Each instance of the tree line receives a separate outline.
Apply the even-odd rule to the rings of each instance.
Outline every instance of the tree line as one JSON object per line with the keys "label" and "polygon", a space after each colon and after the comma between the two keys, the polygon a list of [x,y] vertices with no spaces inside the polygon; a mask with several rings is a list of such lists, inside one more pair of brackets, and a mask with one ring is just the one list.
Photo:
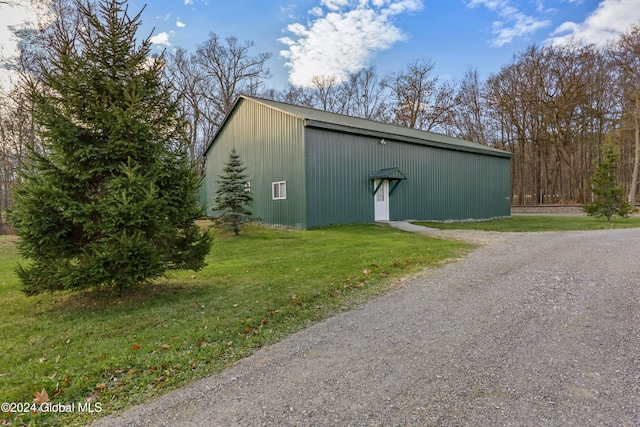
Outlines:
{"label": "tree line", "polygon": [[[308,87],[268,88],[270,52],[256,52],[254,43],[212,33],[192,51],[177,48],[158,56],[163,63],[163,75],[188,122],[189,154],[192,161],[199,163],[204,149],[217,130],[236,97],[241,94],[263,97],[308,107],[455,136],[515,153],[512,168],[512,204],[585,203],[591,201],[594,164],[602,155],[601,147],[608,139],[620,149],[619,179],[630,202],[636,202],[640,156],[640,25],[634,25],[604,48],[578,40],[562,45],[532,46],[514,55],[511,61],[483,81],[472,67],[457,83],[435,74],[435,62],[424,58],[411,59],[403,68],[381,75],[372,65],[341,80],[336,76],[317,74]],[[32,109],[24,95],[23,79],[18,79],[8,88],[4,88],[0,102],[0,214],[3,227],[6,209],[11,207],[11,191],[26,148],[39,145],[31,114]],[[70,0],[50,0],[48,9],[50,17],[37,27],[13,29],[19,44],[19,54],[4,66],[36,79],[46,60],[45,51],[54,33],[75,28],[78,14]]]}

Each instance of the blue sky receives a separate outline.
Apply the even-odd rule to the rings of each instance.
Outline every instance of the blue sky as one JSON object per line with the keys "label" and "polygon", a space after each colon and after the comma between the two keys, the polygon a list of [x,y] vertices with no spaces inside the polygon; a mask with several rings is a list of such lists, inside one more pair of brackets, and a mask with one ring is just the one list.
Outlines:
{"label": "blue sky", "polygon": [[147,36],[154,29],[154,49],[170,49],[181,47],[193,52],[199,43],[206,41],[211,30],[222,37],[234,36],[241,40],[251,40],[255,42],[254,53],[269,52],[274,55],[269,63],[272,77],[267,83],[267,87],[283,88],[287,81],[300,85],[308,84],[313,74],[343,76],[371,64],[376,66],[380,74],[401,69],[412,59],[423,58],[435,62],[434,75],[459,81],[469,68],[477,69],[483,79],[496,72],[516,54],[533,44],[561,43],[573,35],[601,45],[632,24],[640,24],[640,0],[316,0],[129,0],[130,12],[137,12],[147,3],[143,16],[143,34]]}

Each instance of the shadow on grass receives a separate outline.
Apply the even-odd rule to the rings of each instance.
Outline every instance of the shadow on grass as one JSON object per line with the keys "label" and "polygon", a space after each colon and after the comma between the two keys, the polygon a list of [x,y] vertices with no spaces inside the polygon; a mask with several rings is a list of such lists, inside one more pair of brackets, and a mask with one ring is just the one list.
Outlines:
{"label": "shadow on grass", "polygon": [[[193,295],[195,287],[187,285],[167,282],[165,278],[158,282],[146,283],[128,289],[124,292],[116,289],[96,289],[81,291],[74,291],[52,294],[54,304],[48,307],[43,311],[56,312],[63,310],[71,310],[91,308],[96,311],[115,311],[119,309],[134,310],[141,307],[142,303],[166,303]],[[38,295],[33,298],[38,299]]]}

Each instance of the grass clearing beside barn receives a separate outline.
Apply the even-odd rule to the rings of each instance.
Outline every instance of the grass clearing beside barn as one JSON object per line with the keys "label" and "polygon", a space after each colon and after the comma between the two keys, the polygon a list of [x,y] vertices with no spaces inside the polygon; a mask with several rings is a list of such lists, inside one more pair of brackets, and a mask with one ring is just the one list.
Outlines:
{"label": "grass clearing beside barn", "polygon": [[461,229],[491,231],[508,232],[529,232],[552,231],[591,230],[595,230],[619,228],[640,228],[640,217],[634,216],[628,218],[614,217],[611,222],[607,222],[606,218],[599,218],[587,216],[566,216],[534,215],[516,215],[509,218],[491,220],[487,221],[465,222],[416,222],[417,225],[446,230],[449,229]]}
{"label": "grass clearing beside barn", "polygon": [[33,423],[37,425],[84,425],[97,415],[78,411],[78,404],[92,403],[91,408],[105,414],[148,399],[165,391],[221,370],[260,347],[273,343],[292,333],[342,310],[350,309],[370,296],[384,292],[397,285],[399,278],[459,257],[472,247],[466,243],[437,239],[374,225],[353,225],[303,231],[296,231],[250,226],[237,238],[224,234],[217,234],[206,268],[199,272],[179,272],[124,297],[113,296],[109,298],[90,293],[59,293],[27,297],[22,293],[13,269],[19,260],[14,238],[0,235],[0,336],[4,345],[0,360],[0,401],[32,403],[35,393],[45,388],[52,404],[75,404],[74,413],[2,414],[0,419],[18,425]]}

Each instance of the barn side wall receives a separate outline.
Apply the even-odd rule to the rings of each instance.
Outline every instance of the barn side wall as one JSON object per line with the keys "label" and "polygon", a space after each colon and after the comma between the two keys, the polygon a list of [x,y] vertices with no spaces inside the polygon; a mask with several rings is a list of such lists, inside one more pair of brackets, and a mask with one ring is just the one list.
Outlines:
{"label": "barn side wall", "polygon": [[[304,121],[300,119],[250,100],[241,100],[229,117],[205,156],[205,188],[203,192],[208,217],[215,214],[211,209],[214,203],[218,180],[228,159],[229,151],[235,147],[247,168],[245,172],[249,177],[254,203],[251,209],[254,215],[261,217],[264,223],[305,229],[306,222],[304,158],[303,138],[304,134]],[[272,182],[286,181],[287,198],[283,200],[272,200]]]}
{"label": "barn side wall", "polygon": [[307,128],[306,147],[307,226],[311,228],[327,224],[367,223],[374,221],[373,185],[370,176],[373,172],[396,166],[408,178],[401,181],[390,197],[390,220],[452,220],[481,219],[510,216],[510,158],[431,147],[387,139],[382,145],[379,138],[339,132],[316,128]]}

